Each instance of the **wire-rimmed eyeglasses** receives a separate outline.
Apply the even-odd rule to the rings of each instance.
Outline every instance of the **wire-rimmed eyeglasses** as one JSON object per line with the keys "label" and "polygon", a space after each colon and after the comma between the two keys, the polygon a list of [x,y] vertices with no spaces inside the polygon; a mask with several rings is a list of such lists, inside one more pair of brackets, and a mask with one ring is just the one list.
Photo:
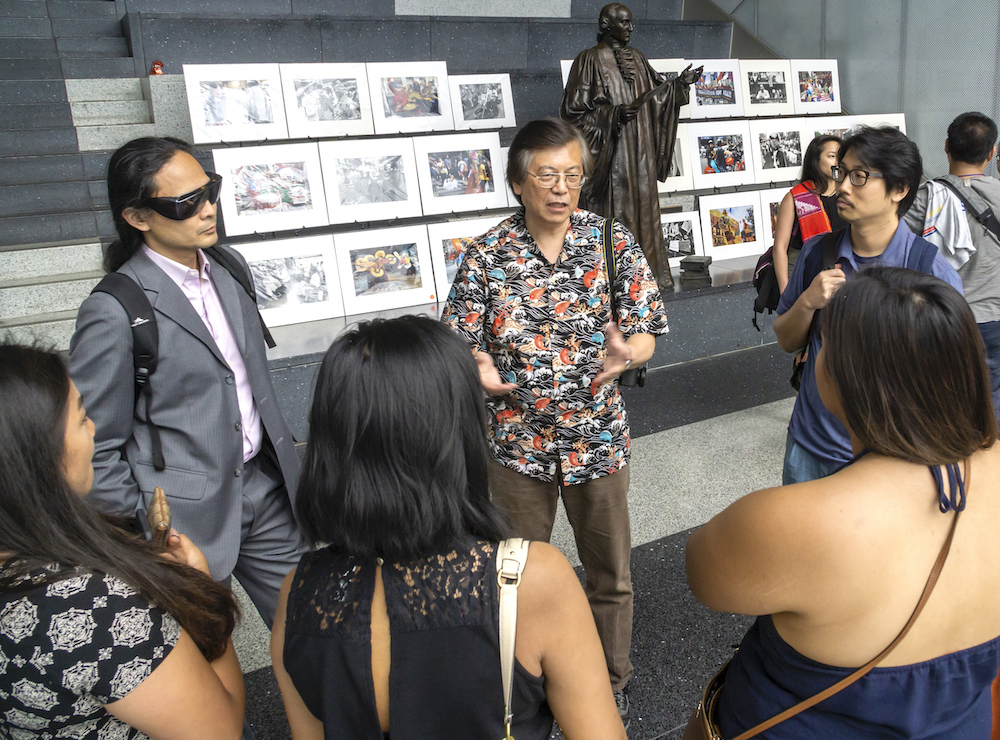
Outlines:
{"label": "wire-rimmed eyeglasses", "polygon": [[535,178],[540,186],[544,188],[552,188],[559,182],[560,178],[565,178],[566,186],[571,189],[579,189],[586,182],[587,177],[581,173],[564,173],[548,172],[540,174],[529,173],[528,174]]}

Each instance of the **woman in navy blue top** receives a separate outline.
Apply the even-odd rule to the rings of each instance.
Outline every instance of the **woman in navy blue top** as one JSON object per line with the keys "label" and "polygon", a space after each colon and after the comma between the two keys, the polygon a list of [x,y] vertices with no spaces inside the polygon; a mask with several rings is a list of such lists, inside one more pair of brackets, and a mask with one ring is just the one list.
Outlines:
{"label": "woman in navy blue top", "polygon": [[822,401],[849,430],[856,460],[828,478],[755,492],[734,503],[691,537],[687,547],[688,580],[695,597],[715,610],[760,615],[729,667],[716,718],[726,739],[733,737],[839,681],[882,651],[895,638],[913,611],[954,518],[961,512],[950,554],[933,593],[910,632],[879,666],[843,691],[760,735],[767,738],[988,738],[991,720],[990,686],[1000,660],[1000,551],[996,546],[1000,506],[1000,455],[987,371],[974,318],[961,295],[939,279],[904,269],[876,267],[865,271],[839,289],[823,316],[823,347],[817,359],[816,376]]}

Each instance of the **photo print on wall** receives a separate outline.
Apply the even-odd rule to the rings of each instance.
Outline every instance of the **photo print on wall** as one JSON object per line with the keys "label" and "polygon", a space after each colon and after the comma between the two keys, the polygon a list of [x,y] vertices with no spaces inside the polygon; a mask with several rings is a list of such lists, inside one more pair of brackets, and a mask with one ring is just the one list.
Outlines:
{"label": "photo print on wall", "polygon": [[746,120],[687,124],[692,158],[694,187],[698,189],[748,184],[754,183],[754,170],[749,150],[750,139],[748,122]]}
{"label": "photo print on wall", "polygon": [[369,221],[381,221],[422,215],[416,169],[411,140],[406,137],[371,140],[348,140],[320,143],[319,148],[326,187],[328,212],[331,224]]}
{"label": "photo print on wall", "polygon": [[796,88],[792,82],[791,66],[788,60],[771,59],[767,60],[740,60],[740,80],[744,101],[744,112],[747,117],[794,115],[795,111],[793,96]]}
{"label": "photo print on wall", "polygon": [[657,183],[658,192],[664,193],[684,191],[693,189],[692,165],[688,129],[688,124],[678,124],[674,150],[668,177],[665,181]]}
{"label": "photo print on wall", "polygon": [[[677,77],[689,63],[687,60],[680,58],[659,58],[657,59],[648,59],[650,66],[658,73],[663,74],[666,80],[671,80]],[[692,105],[689,103],[680,107],[679,120],[686,120],[691,118],[691,111]],[[691,95],[693,95],[693,90],[689,89]]]}
{"label": "photo print on wall", "polygon": [[425,215],[495,208],[505,208],[508,204],[506,191],[498,182],[502,182],[499,136],[496,132],[413,138],[413,143],[422,198],[423,210]]}
{"label": "photo print on wall", "polygon": [[760,198],[760,233],[761,245],[764,250],[773,246],[778,213],[782,199],[788,194],[790,189],[784,187],[758,191]]}
{"label": "photo print on wall", "polygon": [[466,75],[449,77],[449,83],[454,112],[456,129],[486,129],[508,127],[516,127],[510,79],[509,74],[496,74],[494,75]]}
{"label": "photo print on wall", "polygon": [[757,191],[751,191],[699,197],[699,204],[705,253],[715,260],[758,255],[766,251],[760,239],[760,198]]}
{"label": "photo print on wall", "polygon": [[791,61],[792,81],[795,86],[794,105],[796,115],[821,113],[839,113],[841,109],[838,61],[834,59],[816,59],[810,60],[796,59]]}
{"label": "photo print on wall", "polygon": [[428,224],[427,228],[436,285],[439,300],[443,301],[447,298],[468,244],[501,222],[506,216],[501,214],[490,218],[458,220],[435,224]]}
{"label": "photo print on wall", "polygon": [[704,118],[738,118],[744,115],[743,91],[739,78],[739,59],[717,59],[715,60],[696,60],[691,62],[695,67],[704,66],[703,72],[690,89],[690,97],[691,117],[695,119]]}
{"label": "photo print on wall", "polygon": [[408,133],[453,130],[455,126],[453,117],[448,85],[447,66],[445,62],[412,62],[408,63],[368,63],[367,67],[369,88],[376,134]]}
{"label": "photo print on wall", "polygon": [[805,150],[813,137],[809,119],[790,118],[758,119],[749,121],[752,160],[758,184],[776,183],[797,180],[801,173],[801,167]]}
{"label": "photo print on wall", "polygon": [[690,212],[668,213],[661,214],[661,223],[664,241],[667,251],[669,263],[672,268],[678,266],[684,257],[692,255],[703,255],[700,215],[695,210]]}
{"label": "photo print on wall", "polygon": [[367,135],[374,133],[365,64],[279,64],[286,110],[289,136],[293,138],[313,138]]}
{"label": "photo print on wall", "polygon": [[210,143],[286,139],[287,133],[278,64],[251,64],[247,65],[182,65],[194,143]]}

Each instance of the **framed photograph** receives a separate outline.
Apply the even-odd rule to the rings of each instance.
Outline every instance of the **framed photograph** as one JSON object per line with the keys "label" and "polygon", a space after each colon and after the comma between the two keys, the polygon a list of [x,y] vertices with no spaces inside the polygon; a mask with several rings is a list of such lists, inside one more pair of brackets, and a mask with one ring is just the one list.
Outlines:
{"label": "framed photograph", "polygon": [[439,300],[434,280],[426,226],[421,225],[398,228],[360,231],[335,235],[334,240],[345,308],[348,315],[412,306]]}
{"label": "framed photograph", "polygon": [[747,120],[688,123],[688,132],[693,170],[693,184],[695,189],[753,184],[755,179],[750,150],[750,132]]}
{"label": "framed photograph", "polygon": [[691,62],[695,67],[704,66],[702,74],[690,88],[691,108],[691,119],[715,118],[738,118],[744,116],[744,108],[743,93],[740,78],[739,59],[716,59],[714,60],[696,60]]}
{"label": "framed photograph", "polygon": [[[684,69],[689,63],[687,60],[678,58],[670,58],[668,59],[648,59],[651,67],[657,72],[666,75],[668,79],[676,78]],[[679,119],[684,120],[691,118],[691,105],[690,103],[681,107]],[[693,87],[689,89],[693,96]]]}
{"label": "framed photograph", "polygon": [[422,215],[416,168],[411,138],[391,138],[383,139],[327,141],[318,144],[323,171],[329,218],[331,224],[388,220]]}
{"label": "framed photograph", "polygon": [[267,146],[214,149],[213,155],[216,171],[223,177],[220,200],[226,234],[231,236],[327,225],[328,221],[318,147],[316,142]]}
{"label": "framed photograph", "polygon": [[663,193],[686,191],[694,189],[692,173],[692,161],[688,128],[688,124],[682,123],[678,125],[671,167],[666,181],[657,183],[658,192]]}
{"label": "framed photograph", "polygon": [[501,171],[497,176],[498,183],[501,177],[506,185],[506,191],[508,202],[508,206],[515,209],[520,208],[521,204],[518,200],[512,189],[507,181],[507,173],[509,157],[509,147],[501,147]]}
{"label": "framed photograph", "polygon": [[790,188],[775,188],[757,191],[761,200],[760,215],[761,253],[767,249],[773,246],[778,212],[781,201],[789,192]]}
{"label": "framed photograph", "polygon": [[890,113],[888,114],[872,114],[856,115],[851,117],[855,126],[860,125],[864,125],[872,127],[891,126],[903,133],[906,134],[905,113]]}
{"label": "framed photograph", "polygon": [[267,325],[271,327],[337,317],[345,315],[332,235],[324,235],[281,240],[271,240],[233,245],[246,259],[254,279],[258,308]]}
{"label": "framed photograph", "polygon": [[510,79],[509,74],[491,74],[489,75],[468,75],[452,76],[448,78],[455,119],[455,130],[502,128],[507,127],[516,127]]}
{"label": "framed photograph", "polygon": [[798,179],[801,169],[806,148],[813,137],[810,132],[807,119],[783,118],[785,119],[753,120],[749,122],[752,159],[757,183],[762,184],[783,182]]}
{"label": "framed photograph", "polygon": [[572,59],[568,60],[560,60],[560,66],[563,86],[565,90],[567,84],[572,65],[575,60]]}
{"label": "framed photograph", "polygon": [[428,215],[508,207],[507,195],[502,174],[497,168],[502,166],[499,137],[497,132],[418,137],[412,139],[424,214]]}
{"label": "framed photograph", "polygon": [[323,138],[374,134],[374,128],[365,65],[361,63],[347,64],[279,64],[289,138]]}
{"label": "framed photograph", "polygon": [[668,259],[671,268],[678,267],[682,258],[692,255],[704,255],[702,244],[701,224],[699,213],[695,211],[690,212],[668,213],[661,213],[661,221],[664,243],[667,251]]}
{"label": "framed photograph", "polygon": [[454,130],[454,123],[448,86],[447,63],[443,62],[367,63],[368,82],[371,98],[371,106],[376,134],[390,134]]}
{"label": "framed photograph", "polygon": [[791,68],[789,60],[769,59],[767,60],[740,60],[740,78],[744,103],[744,115],[749,117],[795,115],[794,101],[795,88],[792,83]]}
{"label": "framed photograph", "polygon": [[288,139],[281,89],[281,78],[278,64],[256,64],[182,65],[194,144]]}
{"label": "framed photograph", "polygon": [[809,137],[809,141],[818,136],[825,135],[833,135],[843,138],[849,135],[859,121],[857,116],[836,116],[809,118],[804,120],[805,134]]}
{"label": "framed photograph", "polygon": [[761,201],[757,191],[750,191],[699,197],[699,203],[704,243],[705,254],[713,257],[713,261],[748,256],[757,256],[767,250],[760,237]]}
{"label": "framed photograph", "polygon": [[445,300],[448,296],[468,244],[501,222],[506,217],[497,215],[497,217],[449,221],[444,223],[428,224],[427,228],[436,289],[439,300]]}
{"label": "framed photograph", "polygon": [[794,100],[795,114],[800,115],[822,113],[839,113],[842,109],[840,97],[838,63],[837,59],[817,59],[809,60],[793,59],[791,63],[792,76],[796,91]]}

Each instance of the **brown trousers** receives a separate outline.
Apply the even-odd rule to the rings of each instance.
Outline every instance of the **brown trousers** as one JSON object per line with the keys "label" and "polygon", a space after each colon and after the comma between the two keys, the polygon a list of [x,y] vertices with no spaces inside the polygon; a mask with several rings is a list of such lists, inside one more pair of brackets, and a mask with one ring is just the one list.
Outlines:
{"label": "brown trousers", "polygon": [[633,667],[629,659],[633,613],[633,593],[630,571],[630,526],[627,499],[629,484],[629,470],[627,466],[614,474],[575,485],[563,486],[559,480],[545,482],[519,473],[490,460],[490,485],[492,501],[508,515],[513,535],[531,540],[549,542],[560,494],[575,536],[578,552],[586,573],[585,590],[602,644],[613,689],[622,689],[632,676]]}

